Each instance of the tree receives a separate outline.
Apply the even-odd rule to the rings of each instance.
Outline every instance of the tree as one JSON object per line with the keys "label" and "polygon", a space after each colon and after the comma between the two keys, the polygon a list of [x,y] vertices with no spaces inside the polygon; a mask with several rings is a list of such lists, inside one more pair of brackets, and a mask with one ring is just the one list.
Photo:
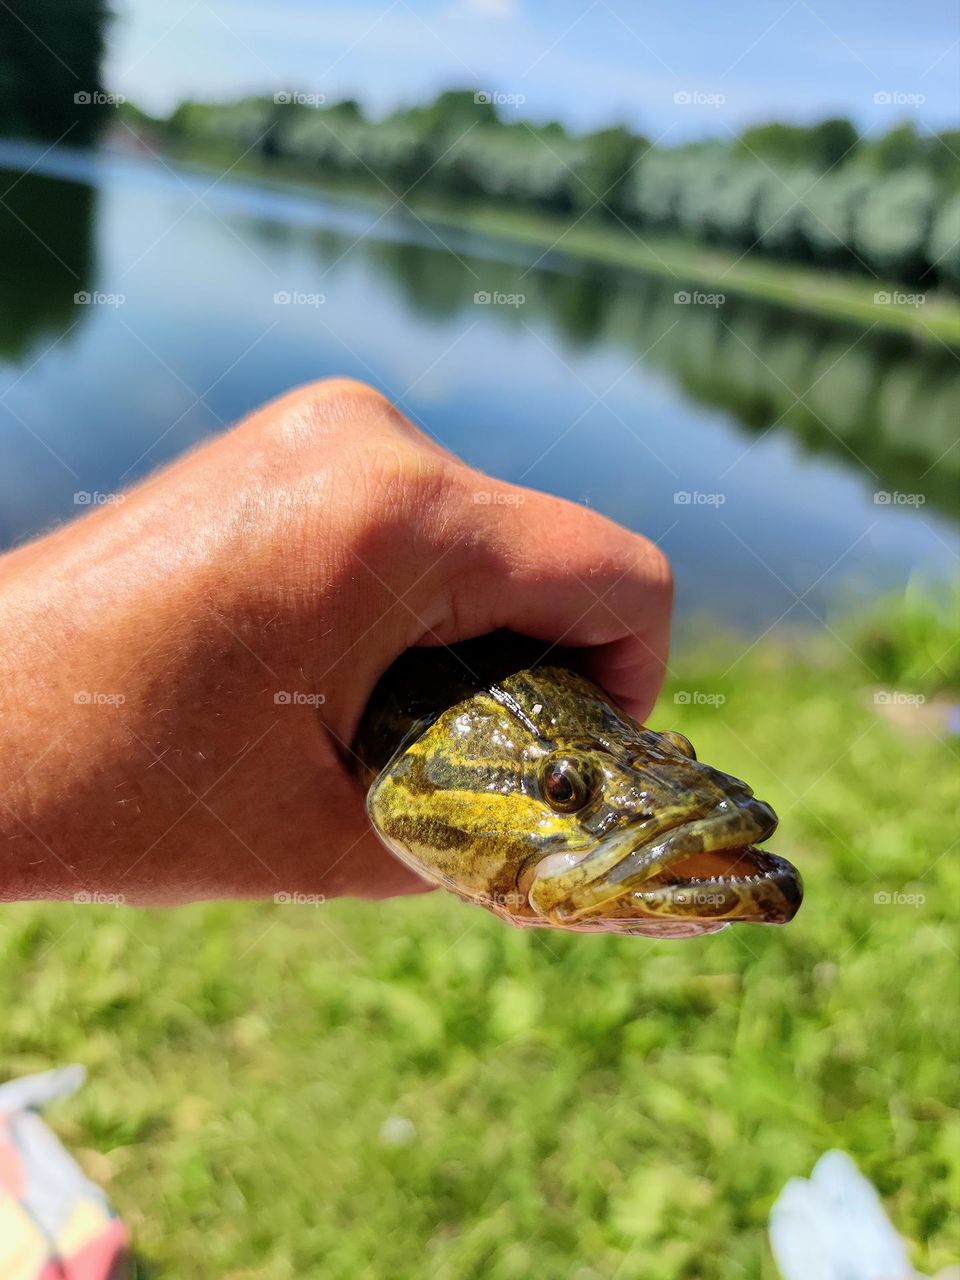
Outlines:
{"label": "tree", "polygon": [[931,226],[937,195],[935,184],[927,172],[917,167],[895,173],[877,183],[863,203],[854,227],[856,247],[862,257],[881,274],[893,274],[900,278],[914,279],[921,269]]}
{"label": "tree", "polygon": [[633,134],[623,125],[593,132],[582,139],[581,147],[583,158],[577,173],[580,181],[573,180],[571,187],[575,206],[585,208],[595,206],[598,212],[609,217],[625,212],[626,189],[631,171],[650,145],[646,139]]}
{"label": "tree", "polygon": [[114,108],[103,100],[105,96],[101,70],[109,11],[104,0],[20,0],[13,7],[0,3],[0,120],[4,133],[55,140],[69,132],[69,142],[76,144],[93,140]]}
{"label": "tree", "polygon": [[844,118],[831,118],[821,122],[809,129],[809,153],[807,158],[811,164],[818,168],[829,169],[840,164],[855,153],[859,140],[858,132],[851,122]]}
{"label": "tree", "polygon": [[907,168],[922,162],[925,146],[917,131],[915,124],[909,121],[896,126],[872,144],[869,154],[875,167],[885,173]]}
{"label": "tree", "polygon": [[941,206],[935,217],[929,239],[926,255],[930,268],[941,278],[951,282],[955,286],[960,286],[960,193],[956,193],[947,199]]}

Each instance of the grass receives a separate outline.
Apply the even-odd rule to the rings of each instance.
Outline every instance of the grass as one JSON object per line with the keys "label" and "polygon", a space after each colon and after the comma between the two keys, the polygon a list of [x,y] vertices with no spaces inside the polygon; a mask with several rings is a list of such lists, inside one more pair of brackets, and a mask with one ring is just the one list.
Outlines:
{"label": "grass", "polygon": [[880,680],[906,690],[914,689],[924,693],[960,689],[960,580],[954,579],[934,593],[919,580],[911,582],[899,600],[882,599],[863,617],[854,620],[851,626],[851,639],[867,667]]}
{"label": "grass", "polygon": [[[467,205],[459,209],[415,205],[417,212],[439,224],[445,223],[528,244],[548,252],[552,250],[672,278],[679,292],[695,286],[707,292],[754,297],[793,309],[879,327],[908,331],[919,339],[960,344],[960,302],[947,293],[781,260],[759,254],[698,245],[680,238],[645,232],[635,234],[623,225],[598,223],[485,205]],[[906,300],[921,296],[919,304]],[[889,300],[878,303],[876,294]]]}
{"label": "grass", "polygon": [[[950,1080],[956,1054],[957,958],[950,927],[958,899],[956,751],[928,733],[906,741],[867,707],[862,669],[808,652],[805,660],[767,640],[725,678],[717,655],[682,660],[682,689],[724,695],[726,702],[676,704],[669,688],[652,723],[688,732],[704,757],[749,779],[783,817],[775,845],[802,866],[808,895],[797,921],[783,929],[744,928],[680,944],[514,930],[446,896],[375,905],[341,902],[320,908],[222,903],[164,912],[34,904],[7,908],[0,917],[0,1068],[12,1075],[79,1059],[91,1070],[83,1092],[49,1110],[50,1121],[133,1227],[146,1277],[283,1280],[293,1277],[594,1280],[774,1280],[764,1223],[778,1190],[833,1145],[848,1150],[877,1185],[921,1272],[932,1272],[960,1256],[955,1203],[960,1152],[960,1114]],[[884,901],[877,894],[921,896],[921,905]]]}
{"label": "grass", "polygon": [[960,345],[960,298],[924,285],[909,286],[868,276],[793,263],[756,253],[699,245],[679,237],[644,231],[637,234],[623,224],[522,209],[483,200],[457,201],[418,192],[398,201],[384,186],[339,177],[322,182],[305,176],[302,168],[285,160],[247,157],[238,162],[233,153],[196,145],[175,156],[183,164],[221,173],[226,170],[258,180],[360,200],[382,207],[405,207],[435,225],[475,232],[542,250],[544,255],[553,251],[671,278],[678,292],[697,288],[712,293],[753,297],[794,309],[865,325],[910,332],[916,340]]}

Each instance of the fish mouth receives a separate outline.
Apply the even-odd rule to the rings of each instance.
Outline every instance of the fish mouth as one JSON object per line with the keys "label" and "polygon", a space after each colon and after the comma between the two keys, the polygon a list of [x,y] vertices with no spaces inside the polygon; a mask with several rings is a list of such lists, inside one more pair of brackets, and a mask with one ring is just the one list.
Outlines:
{"label": "fish mouth", "polygon": [[[756,846],[775,831],[778,819],[770,807],[751,796],[739,802],[722,802],[711,815],[679,824],[629,848],[611,867],[608,863],[596,877],[575,874],[578,868],[568,868],[565,891],[560,887],[565,875],[550,876],[531,886],[530,901],[556,923],[568,927],[598,927],[627,932],[642,931],[644,922],[684,924],[689,934],[730,922],[784,924],[793,919],[802,901],[803,889],[799,872],[789,861]],[[581,863],[581,871],[589,869],[590,858]]]}
{"label": "fish mouth", "polygon": [[785,924],[792,920],[801,904],[803,895],[802,881],[796,868],[784,858],[751,844],[682,856],[665,871],[629,894],[628,902],[640,915],[651,913],[662,919],[723,920],[750,923]]}

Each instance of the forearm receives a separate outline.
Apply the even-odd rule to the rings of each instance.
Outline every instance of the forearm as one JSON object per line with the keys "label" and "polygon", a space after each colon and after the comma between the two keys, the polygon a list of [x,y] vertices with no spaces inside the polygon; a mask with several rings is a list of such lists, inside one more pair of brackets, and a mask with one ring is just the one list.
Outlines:
{"label": "forearm", "polygon": [[0,658],[0,772],[4,781],[0,814],[0,892],[6,897],[41,896],[68,897],[82,891],[121,893],[125,882],[134,896],[143,885],[145,853],[181,815],[190,792],[209,782],[198,759],[183,767],[182,749],[164,766],[172,744],[167,740],[174,703],[179,717],[185,700],[202,716],[203,688],[189,678],[189,636],[204,626],[201,580],[163,561],[170,556],[154,540],[150,548],[119,547],[110,524],[93,517],[0,561],[0,625],[5,640]]}
{"label": "forearm", "polygon": [[[0,621],[4,642],[0,663],[0,797],[0,896],[9,898],[112,894],[131,902],[176,901],[218,896],[266,896],[293,890],[336,893],[343,889],[333,852],[357,837],[339,832],[338,810],[323,812],[321,797],[345,785],[324,738],[315,708],[277,705],[278,691],[302,688],[301,656],[284,646],[283,587],[268,599],[262,583],[276,587],[282,570],[264,564],[247,496],[181,464],[130,494],[121,508],[96,513],[0,560]],[[300,819],[291,829],[276,820],[287,805]],[[312,574],[324,581],[323,552],[318,548]],[[317,626],[322,628],[323,598],[317,596]]]}

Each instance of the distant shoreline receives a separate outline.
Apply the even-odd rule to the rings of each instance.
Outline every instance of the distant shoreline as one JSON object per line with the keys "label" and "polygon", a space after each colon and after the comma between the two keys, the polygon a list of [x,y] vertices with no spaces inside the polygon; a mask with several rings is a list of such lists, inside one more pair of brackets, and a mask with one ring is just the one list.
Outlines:
{"label": "distant shoreline", "polygon": [[[580,260],[625,268],[675,282],[677,294],[692,295],[689,305],[697,305],[696,293],[751,298],[805,314],[909,335],[917,342],[960,348],[960,299],[944,291],[923,295],[921,290],[889,282],[786,263],[758,255],[740,255],[721,248],[709,248],[671,237],[640,236],[624,226],[589,224],[552,215],[476,201],[456,202],[426,196],[397,202],[396,207],[436,227],[479,234],[496,241],[542,250],[544,259],[555,252]],[[206,148],[166,149],[148,138],[135,148],[129,132],[116,136],[121,145],[105,147],[105,154],[138,158],[153,164],[164,162],[217,179],[228,173],[258,186],[315,195],[386,211],[395,203],[389,192],[348,180],[319,180],[280,160],[241,159]],[[0,160],[5,168],[20,169],[19,148],[38,145],[28,140],[0,139]],[[70,148],[58,148],[56,154],[83,154]],[[891,301],[874,301],[879,293]]]}
{"label": "distant shoreline", "polygon": [[[739,295],[828,318],[908,333],[921,342],[942,342],[960,348],[960,299],[942,291],[925,294],[917,287],[781,262],[758,255],[738,255],[720,248],[707,248],[675,238],[634,235],[627,227],[599,225],[480,202],[447,202],[426,196],[403,201],[399,206],[437,226],[475,232],[509,243],[520,244],[608,265],[620,266],[676,280],[677,292]],[[258,183],[355,200],[377,207],[389,208],[393,198],[370,185],[308,177],[279,160],[234,162],[231,156],[195,149],[156,152],[173,162],[214,175],[219,165],[232,166],[230,171]],[[907,300],[920,295],[926,299],[919,305]],[[884,294],[890,302],[875,302],[876,294]]]}

